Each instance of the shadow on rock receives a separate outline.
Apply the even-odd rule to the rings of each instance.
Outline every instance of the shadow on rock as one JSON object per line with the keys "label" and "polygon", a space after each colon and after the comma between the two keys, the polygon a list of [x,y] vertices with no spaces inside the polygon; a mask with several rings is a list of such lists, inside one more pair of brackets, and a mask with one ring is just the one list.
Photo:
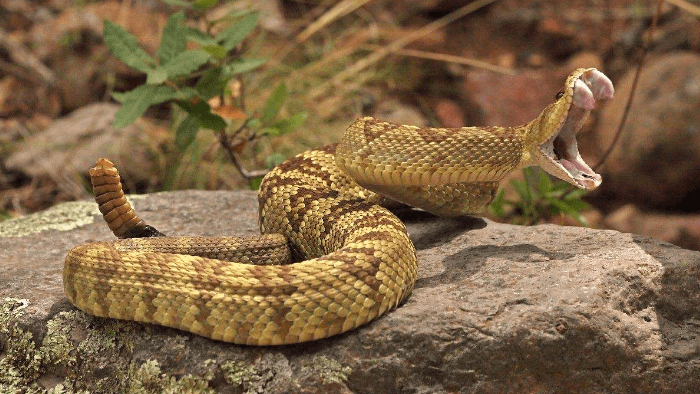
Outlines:
{"label": "shadow on rock", "polygon": [[453,239],[464,232],[479,229],[486,227],[487,223],[484,219],[475,217],[467,216],[455,218],[442,218],[421,210],[411,209],[402,209],[394,212],[400,220],[406,224],[412,224],[409,234],[417,250],[423,250],[449,243]]}
{"label": "shadow on rock", "polygon": [[[429,287],[445,284],[458,283],[471,276],[477,273],[480,268],[491,258],[497,258],[507,260],[517,261],[525,256],[539,255],[543,256],[539,260],[565,260],[574,257],[575,254],[559,252],[551,252],[531,244],[519,244],[510,246],[490,245],[481,245],[461,250],[451,255],[445,257],[442,262],[444,269],[442,273],[425,278],[417,279],[416,288]],[[530,256],[525,260],[533,260]]]}

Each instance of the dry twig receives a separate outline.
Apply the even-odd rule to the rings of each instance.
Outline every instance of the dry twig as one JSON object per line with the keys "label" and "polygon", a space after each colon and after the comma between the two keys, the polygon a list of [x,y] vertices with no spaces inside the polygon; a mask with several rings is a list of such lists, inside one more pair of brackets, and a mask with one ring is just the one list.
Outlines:
{"label": "dry twig", "polygon": [[638,83],[639,77],[644,66],[646,56],[656,28],[664,0],[658,0],[656,12],[653,17],[650,28],[641,48],[639,62],[636,70],[628,99],[621,119],[618,128],[611,144],[601,157],[597,164],[592,168],[596,171],[603,166],[617,144],[624,128],[626,124],[635,93]]}
{"label": "dry twig", "polygon": [[[433,60],[470,66],[509,75],[515,75],[516,73],[514,69],[495,65],[482,61],[470,58],[447,54],[410,49],[398,49],[396,50],[392,50],[392,53],[399,55],[419,58],[424,59]],[[382,49],[382,47],[374,45],[365,45],[364,47],[374,50]]]}
{"label": "dry twig", "polygon": [[47,67],[34,55],[21,44],[7,33],[4,29],[0,28],[0,48],[4,48],[8,53],[11,59],[18,67],[8,64],[3,64],[3,71],[11,73],[17,77],[26,80],[28,79],[35,83],[40,82],[46,85],[53,85],[56,80],[54,73]]}
{"label": "dry twig", "polygon": [[374,0],[344,0],[340,2],[327,12],[323,14],[320,18],[310,25],[296,37],[296,44],[301,43],[305,41],[314,34],[333,21],[354,11],[360,7]]}
{"label": "dry twig", "polygon": [[231,144],[228,136],[225,132],[225,130],[220,130],[219,137],[219,141],[224,150],[231,161],[242,176],[248,181],[249,181],[255,178],[261,177],[267,174],[268,170],[249,170],[244,167],[240,158]]}
{"label": "dry twig", "polygon": [[[605,163],[616,146],[618,142],[626,123],[638,82],[639,77],[644,66],[644,62],[661,13],[661,10],[664,0],[658,0],[656,11],[653,16],[650,28],[640,50],[640,59],[635,73],[627,102],[617,130],[613,140],[598,162],[593,167],[594,171],[598,171]],[[561,195],[560,199],[563,199],[578,188],[570,186],[568,190]]]}
{"label": "dry twig", "polygon": [[372,53],[357,62],[343,71],[337,74],[329,81],[321,85],[309,92],[309,98],[313,99],[317,98],[333,87],[338,86],[348,79],[365,69],[375,64],[389,55],[393,52],[401,49],[413,42],[440,29],[457,20],[479,9],[496,1],[497,0],[478,0],[470,3],[429,24],[414,32],[392,42],[382,49]]}
{"label": "dry twig", "polygon": [[692,4],[687,1],[683,0],[665,0],[665,1],[674,5],[681,9],[694,15],[700,17],[700,7],[696,5]]}

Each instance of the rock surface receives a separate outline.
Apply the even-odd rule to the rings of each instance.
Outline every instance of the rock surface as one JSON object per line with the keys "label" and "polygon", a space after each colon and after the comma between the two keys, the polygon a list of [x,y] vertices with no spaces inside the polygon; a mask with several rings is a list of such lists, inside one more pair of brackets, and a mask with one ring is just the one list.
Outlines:
{"label": "rock surface", "polygon": [[[72,203],[37,219],[35,215],[0,223],[0,310],[0,392],[23,386],[39,388],[88,389],[92,392],[183,392],[290,393],[559,393],[697,393],[700,388],[700,254],[658,241],[619,232],[555,226],[519,227],[471,218],[444,221],[415,211],[401,214],[418,249],[419,278],[413,293],[404,305],[366,326],[343,335],[307,344],[267,348],[252,348],[221,343],[167,328],[91,317],[73,308],[62,293],[62,260],[70,247],[87,241],[113,238],[104,224],[87,203]],[[166,234],[257,234],[257,203],[253,192],[218,192],[190,191],[148,195],[134,201],[143,218]],[[46,230],[27,235],[27,227]]]}

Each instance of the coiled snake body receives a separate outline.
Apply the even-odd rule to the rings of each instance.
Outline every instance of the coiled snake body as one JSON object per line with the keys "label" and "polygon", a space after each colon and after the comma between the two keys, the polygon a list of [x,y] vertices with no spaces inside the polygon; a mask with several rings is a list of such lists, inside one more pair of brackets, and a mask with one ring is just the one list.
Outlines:
{"label": "coiled snake body", "polygon": [[459,129],[439,129],[402,126],[363,117],[351,125],[338,145],[305,152],[276,167],[264,178],[259,191],[260,227],[264,235],[257,237],[165,237],[138,217],[124,197],[117,171],[109,161],[102,158],[90,172],[97,201],[108,225],[121,240],[86,244],[73,248],[66,257],[63,276],[65,292],[70,302],[85,312],[98,316],[139,321],[173,327],[218,340],[251,345],[271,345],[295,343],[324,338],[356,328],[398,306],[411,292],[417,277],[415,251],[402,222],[381,204],[396,200],[445,217],[479,213],[492,201],[500,180],[515,168],[540,164],[546,171],[583,189],[598,187],[601,179],[580,157],[574,136],[597,100],[612,98],[613,88],[608,78],[595,69],[578,69],[569,76],[557,98],[535,120],[519,127],[467,127]]}

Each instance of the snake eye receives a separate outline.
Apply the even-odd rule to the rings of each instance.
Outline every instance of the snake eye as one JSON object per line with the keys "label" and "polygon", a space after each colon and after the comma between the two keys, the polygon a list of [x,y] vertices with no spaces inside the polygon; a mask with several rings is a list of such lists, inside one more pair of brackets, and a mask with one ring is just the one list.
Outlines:
{"label": "snake eye", "polygon": [[555,99],[559,99],[563,97],[564,93],[563,89],[562,91],[560,91],[556,94]]}

